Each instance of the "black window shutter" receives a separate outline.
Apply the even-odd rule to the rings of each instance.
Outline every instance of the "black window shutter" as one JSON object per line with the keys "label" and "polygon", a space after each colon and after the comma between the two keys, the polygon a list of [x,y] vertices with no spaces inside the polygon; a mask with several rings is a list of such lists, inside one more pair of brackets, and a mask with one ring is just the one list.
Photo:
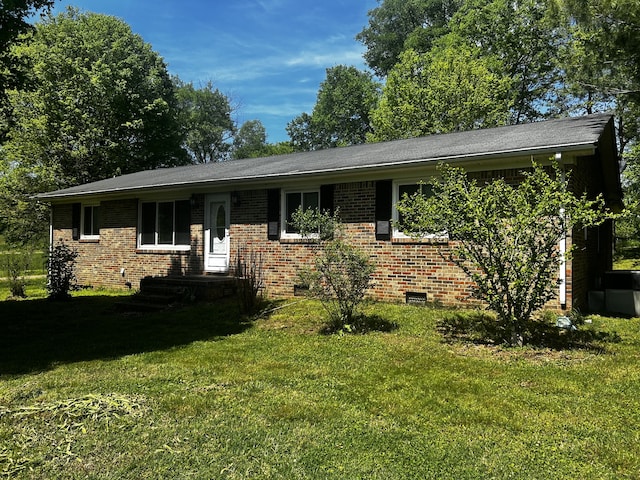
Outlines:
{"label": "black window shutter", "polygon": [[72,206],[72,240],[80,240],[81,215],[81,203],[73,203]]}
{"label": "black window shutter", "polygon": [[269,189],[267,192],[267,218],[268,240],[278,240],[280,237],[280,229],[279,225],[280,221],[280,189]]}
{"label": "black window shutter", "polygon": [[376,240],[391,240],[391,234],[392,200],[392,180],[382,180],[376,182],[376,199],[375,210],[376,232]]}
{"label": "black window shutter", "polygon": [[327,211],[332,214],[334,213],[334,184],[329,184],[327,185],[322,185],[320,188],[320,211],[323,212]]}

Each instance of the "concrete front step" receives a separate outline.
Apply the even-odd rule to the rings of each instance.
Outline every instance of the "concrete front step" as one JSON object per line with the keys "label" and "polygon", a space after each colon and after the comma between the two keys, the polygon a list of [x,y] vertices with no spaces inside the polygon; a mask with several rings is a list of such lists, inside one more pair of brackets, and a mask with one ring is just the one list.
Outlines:
{"label": "concrete front step", "polygon": [[177,305],[199,301],[209,301],[232,296],[236,294],[238,281],[235,277],[223,276],[205,276],[171,277],[145,277],[140,284],[140,292],[124,302],[120,302],[118,306],[121,311],[134,313],[155,312]]}
{"label": "concrete front step", "polygon": [[228,276],[219,276],[199,275],[201,276],[159,277],[146,277],[141,280],[140,287],[140,291],[142,295],[172,295],[183,301],[187,301],[210,300],[232,296],[236,293],[237,287],[237,278]]}

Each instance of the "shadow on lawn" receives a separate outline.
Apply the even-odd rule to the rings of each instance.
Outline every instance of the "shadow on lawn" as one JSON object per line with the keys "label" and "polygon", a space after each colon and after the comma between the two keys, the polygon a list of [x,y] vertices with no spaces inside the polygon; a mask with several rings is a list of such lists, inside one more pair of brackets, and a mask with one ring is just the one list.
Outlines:
{"label": "shadow on lawn", "polygon": [[[622,339],[615,333],[604,332],[582,325],[574,331],[559,328],[547,321],[537,320],[532,320],[526,326],[524,334],[524,344],[536,348],[545,348],[556,350],[574,349],[591,351],[600,353],[605,351],[605,343],[619,343]],[[504,344],[508,334],[502,326],[491,316],[481,312],[473,313],[456,314],[439,321],[437,325],[438,330],[447,342],[463,341],[477,344],[494,345]]]}
{"label": "shadow on lawn", "polygon": [[390,332],[395,330],[399,327],[395,322],[391,322],[378,315],[357,315],[350,324],[345,324],[342,322],[330,322],[321,329],[320,333],[326,335],[350,333],[357,334],[364,334],[372,332]]}
{"label": "shadow on lawn", "polygon": [[111,359],[126,355],[166,349],[182,346],[198,340],[213,340],[242,332],[251,325],[241,318],[234,299],[211,304],[200,304],[143,315],[126,315],[117,311],[116,304],[123,297],[96,296],[74,297],[68,302],[53,302],[45,300],[11,301],[0,302],[0,374],[21,374],[49,369],[57,364],[100,359]]}

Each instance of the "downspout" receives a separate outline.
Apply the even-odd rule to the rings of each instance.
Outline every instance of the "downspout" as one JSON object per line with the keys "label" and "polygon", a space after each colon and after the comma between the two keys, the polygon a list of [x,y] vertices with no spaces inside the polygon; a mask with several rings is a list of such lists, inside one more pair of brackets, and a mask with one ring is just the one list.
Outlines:
{"label": "downspout", "polygon": [[[567,304],[567,279],[566,270],[567,264],[566,260],[567,240],[567,233],[565,230],[559,242],[560,267],[559,270],[559,299],[562,310],[566,310]],[[564,166],[561,166],[562,154],[558,151],[555,155],[555,160],[561,168],[561,180],[564,184],[566,180]],[[565,209],[561,208],[559,213],[561,216],[565,216]]]}
{"label": "downspout", "polygon": [[53,209],[51,206],[49,214],[50,218],[49,229],[49,249],[50,253],[53,247],[53,240],[54,242],[53,235]]}
{"label": "downspout", "polygon": [[[50,205],[50,210],[49,214],[50,218],[49,227],[49,254],[48,258],[50,259],[51,258],[51,254],[53,250],[53,244],[54,240],[53,235],[53,205]],[[50,278],[49,263],[49,259],[47,262],[47,279]]]}

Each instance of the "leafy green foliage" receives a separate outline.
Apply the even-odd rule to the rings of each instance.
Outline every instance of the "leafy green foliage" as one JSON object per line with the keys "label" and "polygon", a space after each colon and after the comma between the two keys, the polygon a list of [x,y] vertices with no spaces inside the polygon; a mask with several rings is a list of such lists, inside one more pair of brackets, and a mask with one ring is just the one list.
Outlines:
{"label": "leafy green foliage", "polygon": [[368,134],[372,132],[370,113],[377,103],[379,98],[379,86],[370,73],[359,70],[352,66],[339,65],[326,70],[326,78],[321,84],[318,92],[316,104],[311,115],[303,113],[290,122],[286,128],[295,150],[304,151],[365,143]]}
{"label": "leafy green foliage", "polygon": [[76,284],[75,269],[78,252],[61,241],[61,242],[51,247],[47,262],[47,286],[48,298],[52,300],[66,300],[70,298],[70,292],[76,288]]}
{"label": "leafy green foliage", "polygon": [[319,252],[314,261],[314,268],[301,270],[300,275],[303,284],[308,285],[311,295],[319,299],[330,316],[332,330],[343,331],[351,333],[358,331],[358,325],[364,326],[366,322],[359,321],[359,307],[363,300],[367,289],[371,286],[371,278],[376,268],[366,253],[351,245],[344,238],[344,230],[339,218],[339,213],[321,212],[317,209],[299,209],[293,215],[293,225],[303,238],[317,242],[319,246]]}
{"label": "leafy green foliage", "polygon": [[24,252],[8,252],[0,255],[6,275],[12,297],[26,297],[25,289],[26,285],[26,280],[25,275],[29,270],[31,263],[31,259],[29,254]]}
{"label": "leafy green foliage", "polygon": [[6,108],[6,93],[8,89],[24,87],[25,77],[24,65],[11,54],[11,46],[19,42],[21,35],[26,33],[33,27],[26,19],[41,9],[48,9],[53,5],[55,0],[12,0],[3,2],[0,12],[0,127],[0,140],[2,139],[6,125],[4,116],[9,113],[3,109]]}
{"label": "leafy green foliage", "polygon": [[181,146],[182,139],[178,122],[174,90],[163,60],[124,23],[114,17],[89,13],[85,14],[70,9],[64,13],[49,17],[36,24],[34,32],[12,48],[12,55],[29,65],[29,90],[12,90],[8,92],[12,118],[6,141],[0,151],[0,208],[3,227],[9,230],[8,237],[28,239],[42,235],[47,210],[30,199],[32,194],[146,169],[183,164],[190,161]]}
{"label": "leafy green foliage", "polygon": [[265,127],[260,120],[250,120],[243,123],[233,139],[233,159],[254,158],[262,156],[266,153],[267,148],[266,140],[267,136]]}
{"label": "leafy green foliage", "polygon": [[296,151],[312,151],[316,149],[317,142],[314,127],[312,120],[312,116],[305,112],[304,112],[289,122],[286,127],[286,131],[289,136],[291,144]]}
{"label": "leafy green foliage", "polygon": [[322,253],[315,259],[315,270],[310,272],[310,291],[315,297],[320,299],[330,316],[332,325],[351,333],[357,331],[357,325],[359,314],[358,309],[364,298],[366,291],[371,285],[371,278],[374,272],[375,268],[368,255],[341,239],[335,239],[323,246]]}
{"label": "leafy green foliage", "polygon": [[422,53],[429,51],[435,40],[447,33],[449,29],[448,22],[459,7],[463,4],[463,0],[384,0],[379,2],[379,6],[368,12],[369,20],[368,25],[355,37],[367,47],[364,57],[368,65],[380,77],[386,76],[399,60],[401,53],[407,49],[412,49]]}
{"label": "leafy green foliage", "polygon": [[305,239],[319,242],[323,242],[333,240],[336,235],[343,235],[343,228],[339,216],[339,210],[332,213],[328,211],[322,211],[310,208],[304,209],[300,207],[292,214],[292,225],[299,234]]}
{"label": "leafy green foliage", "polygon": [[440,47],[426,54],[419,54],[411,50],[405,51],[401,56],[401,60],[389,74],[379,106],[372,114],[374,130],[373,140],[381,141],[501,125],[506,123],[509,117],[511,104],[508,94],[512,83],[508,76],[504,76],[501,62],[495,57],[482,56],[480,49],[455,42],[442,42]]}
{"label": "leafy green foliage", "polygon": [[365,143],[367,134],[371,132],[370,112],[377,104],[379,96],[379,87],[370,73],[361,71],[352,66],[339,65],[326,70],[326,78],[321,84],[318,92],[317,101],[312,114],[312,119],[318,139],[319,148],[325,148]]}
{"label": "leafy green foliage", "polygon": [[524,180],[516,186],[509,185],[502,179],[496,179],[485,185],[478,185],[476,181],[470,180],[462,169],[444,165],[440,167],[441,178],[433,181],[433,198],[420,195],[406,196],[397,205],[404,219],[399,228],[415,236],[445,231],[452,243],[448,259],[461,269],[475,285],[476,293],[498,316],[505,329],[505,341],[512,344],[521,344],[523,340],[523,329],[533,314],[558,294],[558,271],[564,259],[557,243],[576,225],[587,226],[598,224],[607,218],[601,197],[591,201],[584,195],[578,199],[572,194],[562,172],[556,167],[550,175],[542,166],[534,165],[531,171],[523,172]]}
{"label": "leafy green foliage", "polygon": [[293,153],[296,151],[291,142],[287,141],[282,141],[274,144],[268,143],[264,146],[261,155],[265,157],[270,156],[289,154]]}
{"label": "leafy green foliage", "polygon": [[466,0],[450,21],[452,34],[461,40],[477,47],[483,56],[500,58],[504,76],[510,78],[512,85],[510,89],[499,93],[509,99],[511,112],[509,123],[514,124],[534,121],[563,111],[562,106],[557,106],[558,88],[562,81],[562,73],[558,55],[567,38],[567,32],[553,0]]}
{"label": "leafy green foliage", "polygon": [[185,131],[185,147],[194,163],[205,163],[229,160],[232,148],[231,141],[235,132],[235,124],[231,117],[233,111],[229,99],[209,82],[200,88],[195,88],[192,83],[185,83],[174,77],[181,124]]}
{"label": "leafy green foliage", "polygon": [[44,204],[33,199],[32,195],[37,192],[41,192],[55,189],[57,185],[56,180],[60,178],[59,169],[54,166],[49,167],[42,165],[31,166],[26,158],[29,154],[30,149],[26,149],[21,152],[25,155],[25,162],[16,163],[9,160],[0,147],[0,229],[3,233],[8,244],[21,246],[26,245],[45,245],[48,241],[49,207]]}
{"label": "leafy green foliage", "polygon": [[9,132],[9,141],[4,148],[10,161],[35,167],[40,165],[59,168],[62,177],[56,180],[60,186],[74,185],[150,168],[183,164],[186,158],[181,148],[174,91],[163,60],[123,22],[113,17],[91,13],[85,14],[70,10],[36,24],[35,32],[28,42],[15,49],[15,55],[30,62],[34,92],[15,91],[10,94],[17,126]]}

